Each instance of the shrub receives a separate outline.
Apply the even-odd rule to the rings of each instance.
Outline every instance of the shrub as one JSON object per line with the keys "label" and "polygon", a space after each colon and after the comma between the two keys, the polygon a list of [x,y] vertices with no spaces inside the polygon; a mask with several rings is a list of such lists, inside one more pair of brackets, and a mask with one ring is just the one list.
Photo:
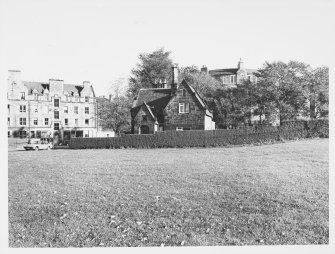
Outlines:
{"label": "shrub", "polygon": [[119,137],[97,138],[75,138],[70,140],[69,147],[73,149],[112,148],[148,148],[203,147],[229,146],[234,145],[253,144],[266,143],[278,141],[297,139],[312,137],[329,137],[329,124],[328,119],[320,119],[322,120],[300,121],[286,121],[280,127],[270,126],[258,126],[254,128],[238,129],[233,129],[227,130],[223,129],[211,130],[173,131],[158,132],[154,134],[138,135],[131,134]]}

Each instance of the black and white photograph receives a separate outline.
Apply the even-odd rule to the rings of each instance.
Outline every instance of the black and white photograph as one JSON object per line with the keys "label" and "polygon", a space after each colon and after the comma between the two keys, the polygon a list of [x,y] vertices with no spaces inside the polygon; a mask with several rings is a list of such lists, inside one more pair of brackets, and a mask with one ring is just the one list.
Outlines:
{"label": "black and white photograph", "polygon": [[0,0],[0,67],[2,112],[1,195],[1,245],[7,253],[32,251],[75,252],[109,251],[154,253],[158,252],[265,253],[272,252],[285,253],[331,253],[334,248],[334,173],[331,153],[332,119],[330,94],[335,55],[335,0],[281,0],[206,0]]}

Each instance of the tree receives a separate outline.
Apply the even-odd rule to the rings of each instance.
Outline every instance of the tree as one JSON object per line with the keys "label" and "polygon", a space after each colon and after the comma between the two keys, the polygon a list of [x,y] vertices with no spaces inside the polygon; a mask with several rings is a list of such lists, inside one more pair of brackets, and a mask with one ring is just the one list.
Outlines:
{"label": "tree", "polygon": [[97,106],[98,108],[98,113],[99,125],[104,129],[112,129],[116,134],[120,135],[121,132],[129,131],[130,127],[130,112],[131,102],[130,98],[125,95],[124,79],[118,79],[111,83],[111,87],[109,91],[113,91],[109,98],[110,99],[102,98],[98,98]]}
{"label": "tree", "polygon": [[133,98],[138,94],[139,89],[144,88],[150,88],[154,87],[156,81],[160,79],[167,79],[168,82],[171,82],[171,67],[173,66],[173,62],[170,58],[170,52],[163,49],[165,48],[161,48],[151,53],[143,53],[139,55],[139,62],[136,67],[131,70],[131,75],[129,79],[129,83],[128,94],[129,97]]}
{"label": "tree", "polygon": [[308,74],[307,80],[307,84],[305,87],[305,98],[307,102],[305,109],[306,114],[312,118],[328,117],[329,93],[329,67],[319,67],[310,71]]}
{"label": "tree", "polygon": [[256,74],[258,80],[257,85],[264,98],[263,102],[269,115],[279,114],[280,122],[284,120],[294,119],[302,113],[305,104],[304,89],[306,85],[306,78],[310,68],[307,64],[295,61],[291,61],[287,64],[281,61],[270,63],[266,62],[262,68]]}

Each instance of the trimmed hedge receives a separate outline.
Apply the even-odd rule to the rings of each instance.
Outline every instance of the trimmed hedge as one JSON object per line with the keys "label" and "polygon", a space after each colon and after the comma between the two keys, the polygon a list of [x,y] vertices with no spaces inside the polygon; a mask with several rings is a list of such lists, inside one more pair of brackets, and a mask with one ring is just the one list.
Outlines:
{"label": "trimmed hedge", "polygon": [[253,128],[222,130],[213,130],[173,131],[158,132],[154,134],[138,135],[127,135],[119,137],[105,138],[75,138],[70,140],[69,147],[73,149],[114,148],[158,148],[191,147],[212,147],[236,145],[264,143],[273,142],[281,140],[288,140],[315,137],[328,137],[328,130],[329,126],[328,119],[323,120],[301,121],[290,121],[284,122],[280,127],[272,126],[256,126]]}

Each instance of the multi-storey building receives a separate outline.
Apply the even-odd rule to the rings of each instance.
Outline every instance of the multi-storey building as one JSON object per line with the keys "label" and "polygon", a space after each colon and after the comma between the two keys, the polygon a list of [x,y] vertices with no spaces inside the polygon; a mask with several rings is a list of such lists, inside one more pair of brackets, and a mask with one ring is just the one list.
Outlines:
{"label": "multi-storey building", "polygon": [[242,59],[240,59],[238,63],[237,68],[229,68],[221,69],[209,70],[209,74],[221,82],[228,87],[236,87],[236,84],[240,84],[243,80],[247,79],[252,81],[256,81],[256,77],[254,74],[258,71],[255,69],[249,69],[245,68]]}
{"label": "multi-storey building", "polygon": [[72,137],[95,137],[97,133],[95,94],[92,86],[89,81],[84,81],[83,85],[65,84],[63,80],[53,79],[49,79],[49,82],[33,82],[21,80],[21,72],[10,70],[8,80],[8,91],[7,95],[8,105],[8,136],[19,137],[50,137],[54,138],[55,142],[68,140]]}

